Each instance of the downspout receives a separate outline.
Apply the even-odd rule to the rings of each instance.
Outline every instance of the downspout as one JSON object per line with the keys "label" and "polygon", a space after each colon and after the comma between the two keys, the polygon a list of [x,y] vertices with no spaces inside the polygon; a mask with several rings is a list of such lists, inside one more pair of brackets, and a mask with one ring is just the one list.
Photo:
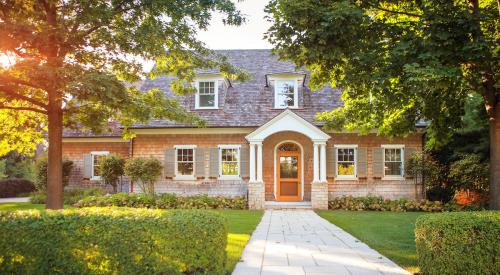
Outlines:
{"label": "downspout", "polygon": [[[133,148],[134,138],[131,138],[130,141],[129,152],[129,156],[131,160],[133,157]],[[130,193],[133,193],[134,192],[133,187],[133,183],[130,179]]]}

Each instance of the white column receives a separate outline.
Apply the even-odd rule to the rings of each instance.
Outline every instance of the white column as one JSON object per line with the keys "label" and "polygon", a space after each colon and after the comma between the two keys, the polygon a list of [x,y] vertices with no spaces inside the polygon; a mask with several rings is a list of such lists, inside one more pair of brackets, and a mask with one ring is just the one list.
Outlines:
{"label": "white column", "polygon": [[313,182],[319,182],[319,166],[318,159],[319,161],[318,146],[320,144],[315,143],[314,142],[313,158]]}
{"label": "white column", "polygon": [[263,182],[262,173],[262,163],[263,159],[262,152],[262,143],[260,142],[261,143],[257,143],[257,178],[257,182]]}
{"label": "white column", "polygon": [[255,144],[250,143],[250,161],[249,165],[250,173],[250,177],[249,182],[254,182],[256,181],[255,164]]}
{"label": "white column", "polygon": [[326,143],[322,143],[321,145],[320,143],[320,182],[327,182],[326,175]]}

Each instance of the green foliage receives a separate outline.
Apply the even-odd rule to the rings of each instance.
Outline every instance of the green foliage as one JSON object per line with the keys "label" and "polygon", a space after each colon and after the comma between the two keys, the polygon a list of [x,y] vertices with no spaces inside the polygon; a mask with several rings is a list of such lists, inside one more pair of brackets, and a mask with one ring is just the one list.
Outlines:
{"label": "green foliage", "polygon": [[462,207],[452,203],[443,204],[441,201],[418,200],[400,199],[395,200],[385,199],[381,197],[373,196],[361,197],[343,196],[329,201],[329,209],[335,210],[337,209],[341,210],[364,211],[385,211],[406,212],[415,211],[434,212],[451,211],[474,210],[479,210],[482,208],[478,206],[466,207]]}
{"label": "green foliage", "polygon": [[449,139],[453,131],[461,127],[466,102],[470,94],[477,94],[490,100],[489,105],[496,106],[499,93],[496,72],[500,71],[500,56],[498,2],[493,0],[477,1],[478,7],[471,5],[474,1],[423,0],[419,1],[366,1],[344,0],[321,1],[311,0],[273,0],[267,5],[268,20],[273,24],[265,36],[273,45],[276,53],[282,58],[293,61],[298,67],[305,66],[311,71],[310,86],[316,90],[327,84],[342,90],[343,107],[319,114],[317,118],[327,123],[326,128],[356,130],[366,133],[376,128],[379,134],[390,136],[403,136],[415,131],[415,123],[422,120],[429,122],[427,134],[430,147],[441,145]]}
{"label": "green foliage", "polygon": [[[14,149],[20,152],[33,152],[36,144],[43,140],[42,133],[47,130],[49,96],[52,101],[52,108],[64,113],[64,126],[81,130],[91,130],[97,134],[107,131],[110,118],[124,126],[124,136],[129,137],[134,135],[127,129],[135,123],[145,123],[151,119],[166,119],[203,127],[204,123],[196,114],[187,111],[175,99],[166,97],[158,88],[141,92],[133,85],[125,85],[145,78],[165,74],[173,74],[172,90],[179,94],[195,91],[187,85],[195,75],[194,69],[218,68],[225,77],[242,81],[249,77],[246,73],[228,63],[226,59],[209,50],[197,37],[197,32],[207,28],[214,13],[221,14],[224,24],[239,26],[245,19],[231,0],[200,1],[196,0],[178,1],[82,1],[78,0],[41,2],[30,0],[26,1],[9,1],[0,3],[0,28],[0,51],[15,57],[15,65],[0,69],[0,121],[6,122],[0,130],[0,156]],[[158,61],[152,74],[142,73],[143,60]]]}
{"label": "green foliage", "polygon": [[[41,157],[36,160],[35,166],[36,164],[36,179],[35,181],[36,189],[41,192],[45,192],[47,185],[47,170],[48,162],[46,157]],[[73,161],[69,160],[63,160],[63,172],[62,170],[63,178],[63,186],[67,186],[69,182],[69,178],[74,165]]]}
{"label": "green foliage", "polygon": [[22,194],[26,194],[34,191],[36,189],[35,188],[34,184],[30,181],[23,179],[6,179],[4,180],[0,180],[0,198],[3,198],[16,197]]}
{"label": "green foliage", "polygon": [[[73,189],[65,190],[63,194],[63,199],[64,205],[74,205],[79,201],[87,197],[92,196],[100,196],[104,195],[103,190],[98,188],[84,188],[80,189]],[[45,204],[47,196],[45,192],[39,191],[31,194],[30,197],[30,202],[34,204]]]}
{"label": "green foliage", "polygon": [[74,274],[223,274],[226,261],[227,226],[226,221],[220,214],[198,211],[169,211],[142,209],[95,208],[54,211],[33,211],[0,212],[0,266],[0,274],[52,274],[57,273]]}
{"label": "green foliage", "polygon": [[100,175],[102,180],[104,184],[112,185],[114,193],[118,192],[117,191],[117,185],[120,177],[124,175],[124,171],[125,161],[121,156],[110,154],[112,155],[105,156],[101,163],[100,170],[101,168]]}
{"label": "green foliage", "polygon": [[423,274],[465,274],[471,272],[475,274],[495,274],[500,270],[499,251],[500,245],[500,212],[488,211],[483,212],[451,213],[446,213],[420,216],[417,220],[415,232],[417,251],[419,258],[419,265]]}
{"label": "green foliage", "polygon": [[448,183],[447,174],[447,167],[436,161],[432,155],[426,152],[413,154],[406,164],[405,169],[407,174],[417,178],[421,181],[424,181],[425,186],[426,198],[433,200],[443,200],[448,201],[448,199],[443,199],[450,196],[443,196],[442,193],[453,193]]}
{"label": "green foliage", "polygon": [[[7,178],[14,178],[25,179],[34,182],[35,180],[35,169],[33,159],[30,155],[20,153],[16,151],[12,151],[7,154],[0,159],[0,168],[3,162],[5,166],[3,171]],[[2,171],[1,167],[0,171]]]}
{"label": "green foliage", "polygon": [[155,191],[154,187],[155,183],[161,175],[163,167],[162,163],[156,158],[150,157],[152,158],[134,158],[130,159],[126,162],[125,169],[125,173],[130,179],[132,181],[140,185],[142,191],[149,195],[154,195]]}
{"label": "green foliage", "polygon": [[8,177],[8,176],[6,172],[6,160],[0,160],[0,179],[4,179]]}
{"label": "green foliage", "polygon": [[471,154],[469,155],[465,155],[460,159],[456,161],[451,164],[449,174],[449,178],[455,190],[465,190],[476,191],[482,193],[487,193],[489,189],[489,165],[481,162],[480,156]]}
{"label": "green foliage", "polygon": [[210,197],[206,195],[189,196],[185,197],[167,193],[154,196],[142,194],[132,194],[120,193],[107,196],[87,196],[74,205],[78,207],[103,206],[115,206],[139,208],[177,209],[246,209],[247,203],[245,199],[238,197],[234,198],[224,197]]}

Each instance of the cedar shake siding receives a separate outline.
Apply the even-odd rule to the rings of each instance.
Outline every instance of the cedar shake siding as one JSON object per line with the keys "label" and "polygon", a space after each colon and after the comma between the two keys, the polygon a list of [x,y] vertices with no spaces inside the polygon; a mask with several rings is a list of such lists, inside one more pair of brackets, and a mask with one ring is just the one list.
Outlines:
{"label": "cedar shake siding", "polygon": [[[75,166],[70,178],[70,187],[97,187],[100,183],[83,177],[84,165],[83,161],[84,155],[94,151],[109,151],[127,158],[131,157],[154,157],[162,161],[166,165],[170,165],[171,169],[166,167],[155,187],[158,193],[175,193],[181,195],[189,195],[206,194],[212,196],[247,196],[248,175],[243,176],[241,180],[221,180],[209,170],[214,166],[218,166],[218,161],[211,161],[210,151],[222,144],[229,144],[240,145],[248,151],[248,143],[245,139],[245,134],[188,135],[180,134],[139,135],[130,142],[78,142],[64,143],[63,147],[64,157],[75,161]],[[401,138],[392,140],[372,134],[361,136],[357,134],[337,133],[332,133],[326,147],[328,152],[333,149],[335,145],[357,145],[359,149],[366,150],[366,176],[358,175],[358,179],[352,180],[336,179],[334,171],[336,164],[333,155],[327,155],[327,166],[328,198],[347,196],[361,196],[374,195],[392,199],[399,198],[421,198],[421,184],[415,184],[414,178],[407,178],[400,180],[385,180],[374,174],[373,151],[381,148],[382,144],[399,144],[404,145],[406,149],[411,148],[421,151],[421,135],[412,135],[406,138]],[[285,141],[292,141],[302,147],[304,174],[304,201],[311,201],[311,189],[313,162],[312,141],[302,134],[294,132],[280,132],[265,139],[263,143],[263,179],[265,186],[265,201],[274,201],[275,176],[274,171],[275,162],[274,158],[276,146]],[[195,180],[175,180],[172,175],[166,176],[166,170],[174,170],[174,163],[166,163],[165,154],[165,149],[173,149],[175,145],[196,145],[196,149],[203,149],[204,160],[202,165],[203,173],[197,171]],[[131,192],[142,192],[137,185],[133,185]],[[195,161],[196,170],[200,171],[199,161]],[[358,158],[358,169],[360,163]]]}

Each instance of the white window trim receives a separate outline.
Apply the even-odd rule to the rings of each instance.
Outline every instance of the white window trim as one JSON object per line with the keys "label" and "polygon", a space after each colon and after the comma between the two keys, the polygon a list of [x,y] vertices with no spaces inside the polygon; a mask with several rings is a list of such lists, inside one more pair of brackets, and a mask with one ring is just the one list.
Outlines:
{"label": "white window trim", "polygon": [[[404,154],[405,146],[401,144],[384,144],[380,146],[383,150],[383,164],[384,168],[383,171],[384,175],[381,180],[396,180],[400,181],[405,179],[404,172],[405,169],[404,164],[405,163],[404,158]],[[401,175],[385,175],[385,153],[385,149],[401,149]]]}
{"label": "white window trim", "polygon": [[[222,180],[237,180],[241,179],[241,145],[235,145],[227,144],[225,145],[218,145],[219,153],[219,179]],[[238,151],[238,174],[237,176],[231,175],[222,175],[222,149],[237,149]]]}
{"label": "white window trim", "polygon": [[[196,180],[195,174],[196,164],[196,145],[174,145],[175,153],[175,175],[173,179],[174,180]],[[193,149],[193,175],[180,175],[178,172],[178,149]]]}
{"label": "white window trim", "polygon": [[[197,91],[195,97],[195,109],[204,110],[219,109],[218,103],[219,103],[218,99],[219,91],[219,87],[218,83],[221,79],[217,77],[218,78],[210,77],[203,77],[205,78],[200,78],[195,80],[195,86]],[[200,107],[199,104],[199,98],[200,94],[199,93],[199,83],[202,82],[214,82],[214,96],[215,94],[214,101],[214,106],[212,107]]]}
{"label": "white window trim", "polygon": [[[273,78],[269,80],[275,80],[274,89],[274,108],[277,109],[288,109],[286,108],[294,109],[298,108],[298,100],[299,102],[298,93],[298,80],[296,77],[290,78],[283,77],[281,78]],[[294,84],[294,105],[292,106],[287,106],[283,107],[278,105],[278,93],[277,89],[279,81],[292,81]]]}
{"label": "white window trim", "polygon": [[91,180],[101,180],[101,176],[94,176],[94,156],[99,156],[108,155],[111,153],[108,151],[93,151],[89,154],[91,154]]}
{"label": "white window trim", "polygon": [[[335,155],[337,159],[335,161],[335,172],[336,176],[335,179],[344,180],[356,180],[358,179],[357,172],[357,163],[358,145],[352,144],[338,144],[333,146],[336,151]],[[354,149],[354,175],[338,175],[338,149]]]}

